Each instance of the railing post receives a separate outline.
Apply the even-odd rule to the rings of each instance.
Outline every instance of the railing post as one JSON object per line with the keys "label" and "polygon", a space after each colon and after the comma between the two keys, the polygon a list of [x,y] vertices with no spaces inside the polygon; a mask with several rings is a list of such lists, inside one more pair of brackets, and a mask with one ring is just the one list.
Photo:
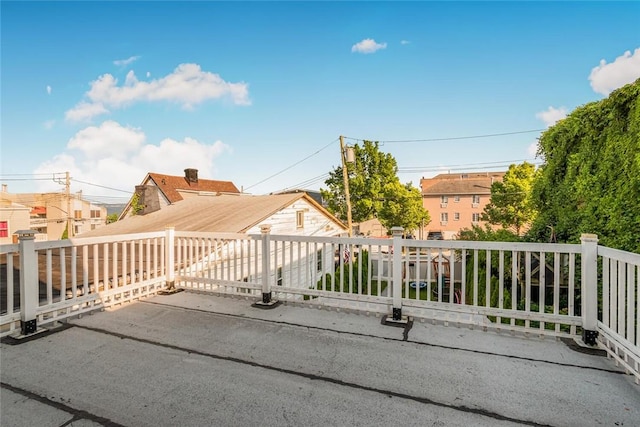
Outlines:
{"label": "railing post", "polygon": [[402,243],[403,227],[392,227],[391,229],[393,237],[393,251],[392,274],[392,319],[386,318],[384,323],[399,324],[406,324],[408,320],[407,317],[402,315],[402,284],[403,276],[402,253]]}
{"label": "railing post", "polygon": [[581,239],[581,297],[582,337],[583,342],[588,345],[595,345],[598,334],[597,328],[598,314],[598,303],[597,296],[598,282],[597,253],[598,239],[596,235],[592,234],[582,234]]}
{"label": "railing post", "polygon": [[165,272],[166,288],[159,291],[159,294],[166,295],[176,293],[183,290],[175,288],[175,229],[172,225],[165,228]]}
{"label": "railing post", "polygon": [[273,299],[272,296],[270,279],[271,275],[270,266],[271,266],[270,235],[271,225],[267,224],[264,224],[260,226],[262,245],[261,253],[262,259],[262,273],[261,277],[262,285],[262,300],[255,303],[254,306],[262,308],[274,308],[279,302]]}
{"label": "railing post", "polygon": [[35,230],[20,230],[14,233],[18,235],[20,256],[20,300],[21,322],[21,335],[30,335],[37,332],[37,316],[36,312],[39,304],[39,290],[37,254],[35,250]]}

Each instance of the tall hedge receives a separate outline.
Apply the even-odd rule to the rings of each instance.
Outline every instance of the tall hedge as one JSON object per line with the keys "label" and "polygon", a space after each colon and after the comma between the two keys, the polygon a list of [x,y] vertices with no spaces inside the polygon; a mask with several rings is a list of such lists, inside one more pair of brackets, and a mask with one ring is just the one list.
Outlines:
{"label": "tall hedge", "polygon": [[559,242],[578,242],[582,233],[596,233],[602,245],[640,253],[640,78],[634,82],[613,92],[605,99],[582,106],[542,134],[539,143],[539,153],[544,161],[541,173],[533,187],[533,198],[536,202],[539,214],[528,235],[535,240],[547,240],[553,226]]}

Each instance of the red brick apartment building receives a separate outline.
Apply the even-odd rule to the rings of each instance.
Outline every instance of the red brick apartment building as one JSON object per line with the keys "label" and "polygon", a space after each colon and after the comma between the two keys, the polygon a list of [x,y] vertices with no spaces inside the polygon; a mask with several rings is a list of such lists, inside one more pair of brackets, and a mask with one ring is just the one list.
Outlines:
{"label": "red brick apartment building", "polygon": [[421,178],[420,184],[424,208],[430,212],[431,221],[426,228],[425,235],[429,232],[441,232],[445,239],[454,239],[462,228],[470,228],[474,224],[481,225],[485,224],[480,220],[485,205],[490,201],[490,193],[491,184],[496,181],[502,181],[505,172],[467,172],[469,173],[440,174],[432,178]]}

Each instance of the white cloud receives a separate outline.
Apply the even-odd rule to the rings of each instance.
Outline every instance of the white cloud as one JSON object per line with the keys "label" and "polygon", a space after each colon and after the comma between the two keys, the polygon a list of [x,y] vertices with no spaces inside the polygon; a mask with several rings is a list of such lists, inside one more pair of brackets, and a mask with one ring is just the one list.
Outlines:
{"label": "white cloud", "polygon": [[623,55],[616,58],[614,62],[608,63],[602,58],[599,65],[593,68],[589,76],[589,80],[592,88],[596,93],[607,95],[614,90],[634,81],[640,77],[640,48],[636,48],[633,54],[628,50]]}
{"label": "white cloud", "polygon": [[[156,172],[182,176],[184,168],[198,168],[200,177],[214,179],[214,160],[228,150],[228,146],[219,141],[212,143],[204,143],[188,137],[181,141],[166,138],[158,144],[147,143],[145,133],[140,129],[124,126],[114,121],[107,121],[98,126],[91,126],[79,131],[69,140],[66,150],[40,165],[33,173],[57,173],[68,170],[74,180],[83,181],[104,186],[133,192],[136,185],[140,183],[148,172]],[[99,187],[83,185],[72,180],[72,190],[77,191],[81,189],[87,194],[96,195],[108,194],[127,197],[124,193],[111,193]],[[53,182],[41,181],[39,191],[59,191],[59,185]]]}
{"label": "white cloud", "polygon": [[118,81],[112,74],[104,74],[91,83],[91,89],[85,94],[89,101],[82,101],[66,113],[67,120],[81,120],[93,117],[108,112],[108,108],[121,108],[134,103],[144,101],[148,102],[167,101],[182,104],[183,108],[188,109],[207,100],[228,97],[234,103],[238,105],[250,105],[248,94],[248,84],[243,82],[237,83],[226,82],[218,74],[202,71],[198,64],[181,64],[170,74],[164,77],[146,82],[138,80],[133,71],[128,72],[123,85],[118,86]]}
{"label": "white cloud", "polygon": [[111,157],[125,160],[135,153],[139,151],[145,140],[145,135],[141,130],[129,127],[124,127],[114,121],[109,120],[102,123],[99,127],[91,126],[81,130],[74,135],[67,144],[67,148],[79,150],[87,160],[95,160],[107,157]]}
{"label": "white cloud", "polygon": [[146,77],[148,78],[152,75],[151,74],[148,70],[146,73]]}
{"label": "white cloud", "polygon": [[43,123],[43,127],[48,130],[52,129],[55,124],[55,120],[48,120]]}
{"label": "white cloud", "polygon": [[140,58],[140,56],[132,56],[126,59],[118,60],[113,61],[114,65],[121,67],[127,66],[128,65],[134,62]]}
{"label": "white cloud", "polygon": [[49,85],[47,85],[46,88],[47,94],[49,94],[49,96],[52,92],[52,87]]}
{"label": "white cloud", "polygon": [[411,44],[410,43],[410,41],[406,40],[401,40],[400,44],[403,45]]}
{"label": "white cloud", "polygon": [[538,141],[536,141],[532,143],[527,147],[527,155],[530,157],[534,157],[537,155],[538,147]]}
{"label": "white cloud", "polygon": [[357,43],[352,46],[351,51],[366,54],[373,53],[380,49],[384,49],[387,47],[387,43],[376,43],[374,39],[364,39]]}
{"label": "white cloud", "polygon": [[547,110],[540,112],[536,113],[536,118],[544,122],[547,127],[554,125],[558,121],[564,119],[567,115],[567,111],[565,107],[556,108],[549,106]]}
{"label": "white cloud", "polygon": [[82,101],[73,108],[65,113],[65,118],[70,121],[81,121],[90,119],[95,116],[110,112],[100,103],[89,103],[85,101]]}

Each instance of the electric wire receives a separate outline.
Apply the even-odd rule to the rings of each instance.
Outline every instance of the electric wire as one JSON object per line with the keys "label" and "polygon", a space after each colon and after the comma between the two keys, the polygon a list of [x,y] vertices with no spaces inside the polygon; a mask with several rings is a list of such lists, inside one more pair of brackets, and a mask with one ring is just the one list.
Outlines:
{"label": "electric wire", "polygon": [[88,182],[79,180],[72,178],[70,180],[80,183],[93,186],[110,190],[115,191],[121,192],[129,194],[133,194],[133,192],[119,189]]}
{"label": "electric wire", "polygon": [[312,154],[296,162],[289,166],[270,176],[252,185],[245,188],[244,190],[247,190],[267,181],[274,177],[279,175],[291,169],[301,163],[316,155],[330,146],[339,140],[337,137],[336,139],[332,141],[318,150]]}
{"label": "electric wire", "polygon": [[513,135],[520,134],[539,132],[546,130],[547,129],[532,129],[534,130],[529,130],[509,132],[488,134],[472,135],[466,136],[437,138],[419,139],[397,140],[384,140],[366,139],[356,138],[344,136],[345,139],[356,141],[363,141],[367,140],[372,141],[376,141],[380,143],[405,143],[428,142],[435,142],[444,141],[459,140],[472,139],[494,137]]}

